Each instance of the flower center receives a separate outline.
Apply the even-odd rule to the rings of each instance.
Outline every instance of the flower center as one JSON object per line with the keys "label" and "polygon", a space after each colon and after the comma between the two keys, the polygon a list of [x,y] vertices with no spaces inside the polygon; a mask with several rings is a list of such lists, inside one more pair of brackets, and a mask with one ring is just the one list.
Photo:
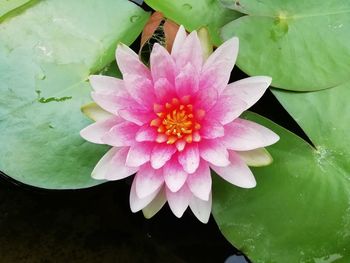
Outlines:
{"label": "flower center", "polygon": [[[190,102],[190,96],[186,96],[180,99],[174,98],[169,102],[168,102],[163,105],[158,104],[154,104],[154,111],[158,117],[151,121],[150,125],[157,128],[158,133],[157,142],[161,143],[166,141],[168,145],[169,144],[173,144],[178,141],[183,141],[189,143],[200,140],[200,136],[198,131],[201,127],[197,120],[198,111],[196,114],[193,109],[193,106]],[[204,111],[202,111],[202,115],[204,115]]]}

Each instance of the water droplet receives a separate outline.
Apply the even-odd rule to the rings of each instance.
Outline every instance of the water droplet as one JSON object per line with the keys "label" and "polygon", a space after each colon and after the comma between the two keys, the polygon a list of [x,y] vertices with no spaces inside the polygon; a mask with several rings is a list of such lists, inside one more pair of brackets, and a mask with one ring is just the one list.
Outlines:
{"label": "water droplet", "polygon": [[130,17],[130,22],[134,23],[139,20],[140,16],[136,15],[134,15]]}
{"label": "water droplet", "polygon": [[186,10],[191,10],[192,9],[192,5],[191,5],[187,3],[186,3],[182,5],[182,8]]}

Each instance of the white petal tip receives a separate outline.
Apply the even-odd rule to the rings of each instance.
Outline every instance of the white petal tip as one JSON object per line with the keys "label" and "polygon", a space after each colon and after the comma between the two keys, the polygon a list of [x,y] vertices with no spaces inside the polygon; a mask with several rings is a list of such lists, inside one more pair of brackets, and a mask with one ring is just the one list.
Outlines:
{"label": "white petal tip", "polygon": [[137,207],[134,207],[130,206],[130,210],[134,213],[136,213],[140,211],[141,209]]}
{"label": "white petal tip", "polygon": [[232,183],[240,188],[249,189],[256,187],[257,184],[254,176],[252,175],[253,176],[246,177],[242,177],[238,180],[235,182]]}
{"label": "white petal tip", "polygon": [[179,191],[182,186],[183,185],[174,185],[176,184],[166,182],[167,187],[170,191],[174,193],[178,191]]}
{"label": "white petal tip", "polygon": [[96,180],[105,180],[105,178],[100,175],[96,174],[91,174],[91,177]]}
{"label": "white petal tip", "polygon": [[272,77],[266,76],[262,76],[264,77],[266,82],[268,85],[269,87],[272,82]]}
{"label": "white petal tip", "polygon": [[198,198],[204,201],[209,201],[210,196],[210,192],[209,194],[197,193],[193,193],[193,195],[194,195]]}
{"label": "white petal tip", "polygon": [[233,43],[237,43],[238,45],[239,41],[239,38],[236,36],[233,37],[227,41],[232,41]]}
{"label": "white petal tip", "polygon": [[208,223],[210,216],[210,212],[209,215],[205,214],[202,214],[194,213],[192,209],[193,214],[196,216],[196,217],[201,223],[206,224]]}
{"label": "white petal tip", "polygon": [[130,196],[129,200],[130,210],[134,213],[138,212],[142,209],[144,208],[137,199],[135,200],[133,200]]}
{"label": "white petal tip", "polygon": [[159,163],[156,163],[151,161],[151,164],[152,168],[157,170],[161,168],[162,166],[163,168],[163,164]]}
{"label": "white petal tip", "polygon": [[210,197],[210,193],[212,192],[207,193],[209,194],[203,194],[197,195],[197,197],[204,201],[209,201]]}
{"label": "white petal tip", "polygon": [[242,188],[248,189],[255,188],[257,184],[255,183],[257,182],[253,182],[250,184],[246,184],[239,186]]}
{"label": "white petal tip", "polygon": [[186,210],[187,208],[183,211],[176,211],[172,210],[173,214],[178,218],[181,218]]}
{"label": "white petal tip", "polygon": [[197,217],[200,222],[204,224],[207,224],[209,220],[210,216],[207,218],[199,218]]}
{"label": "white petal tip", "polygon": [[232,45],[232,48],[238,48],[239,46],[239,39],[236,35],[235,37],[233,37],[229,39],[225,42],[223,42],[229,44],[227,45]]}
{"label": "white petal tip", "polygon": [[97,138],[90,134],[91,130],[91,129],[88,128],[91,126],[89,126],[80,131],[80,135],[84,140],[97,144],[104,144],[101,140],[101,138]]}
{"label": "white petal tip", "polygon": [[270,140],[268,145],[266,146],[272,145],[278,142],[280,139],[279,135],[278,135],[275,133],[271,131]]}

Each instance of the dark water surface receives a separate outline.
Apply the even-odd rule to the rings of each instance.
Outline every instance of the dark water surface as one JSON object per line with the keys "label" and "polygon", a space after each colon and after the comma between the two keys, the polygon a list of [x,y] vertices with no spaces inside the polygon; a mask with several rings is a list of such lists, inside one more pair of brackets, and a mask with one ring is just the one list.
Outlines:
{"label": "dark water surface", "polygon": [[209,223],[205,225],[199,222],[188,210],[182,219],[177,219],[167,206],[151,220],[144,219],[142,213],[133,214],[130,210],[128,200],[130,186],[127,181],[122,181],[104,184],[87,190],[67,191],[46,191],[20,187],[1,179],[0,184],[0,263],[36,263],[71,262],[75,263],[134,262],[165,262],[169,263],[198,262],[226,262],[224,261],[237,251],[224,239],[212,218]]}

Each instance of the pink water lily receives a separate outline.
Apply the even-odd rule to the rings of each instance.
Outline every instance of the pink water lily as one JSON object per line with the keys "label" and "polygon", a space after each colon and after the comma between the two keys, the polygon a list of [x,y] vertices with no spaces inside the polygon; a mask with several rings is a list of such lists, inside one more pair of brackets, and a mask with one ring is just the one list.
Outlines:
{"label": "pink water lily", "polygon": [[268,129],[253,122],[238,117],[259,99],[271,83],[271,77],[260,76],[248,78],[229,84],[230,73],[234,65],[238,51],[238,38],[232,38],[221,45],[205,60],[202,54],[202,48],[196,30],[187,35],[182,25],[177,33],[170,55],[161,45],[155,44],[150,56],[150,69],[143,64],[135,53],[125,45],[119,44],[116,53],[116,57],[123,79],[98,75],[90,76],[90,82],[93,88],[92,98],[100,107],[110,113],[81,131],[81,136],[90,142],[112,146],[94,168],[92,175],[94,179],[118,180],[135,174],[130,194],[130,205],[133,212],[143,210],[145,216],[150,217],[157,213],[167,201],[172,211],[177,217],[181,217],[188,206],[200,221],[206,223],[210,215],[212,203],[211,189],[212,185],[210,168],[227,181],[240,187],[251,188],[257,184],[248,165],[265,165],[271,161],[268,154],[263,148],[278,141],[279,137]]}

